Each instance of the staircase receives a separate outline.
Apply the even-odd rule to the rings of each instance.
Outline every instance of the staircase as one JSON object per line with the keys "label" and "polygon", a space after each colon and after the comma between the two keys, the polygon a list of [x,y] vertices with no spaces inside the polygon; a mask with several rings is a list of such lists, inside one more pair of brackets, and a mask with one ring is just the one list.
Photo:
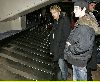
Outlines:
{"label": "staircase", "polygon": [[48,53],[50,53],[49,46],[49,40],[50,30],[49,30],[47,25],[45,24],[38,26],[40,25],[35,26],[32,28],[25,30],[19,34],[14,35],[14,37],[9,37],[12,38],[11,40],[7,39],[7,43],[0,48],[0,62],[1,60],[0,67],[0,79],[3,80],[53,80],[55,73],[53,72],[54,66],[53,62],[52,61],[53,56]]}

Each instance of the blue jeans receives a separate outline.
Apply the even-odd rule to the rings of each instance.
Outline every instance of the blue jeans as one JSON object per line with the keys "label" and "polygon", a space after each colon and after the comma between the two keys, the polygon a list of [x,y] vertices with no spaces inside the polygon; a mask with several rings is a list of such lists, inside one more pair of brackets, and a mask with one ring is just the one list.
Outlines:
{"label": "blue jeans", "polygon": [[60,70],[57,75],[58,80],[67,80],[68,70],[67,65],[64,60],[65,59],[60,59],[59,58],[58,63]]}
{"label": "blue jeans", "polygon": [[72,65],[73,71],[73,80],[85,80],[86,82],[87,78],[87,71],[86,67],[79,67]]}

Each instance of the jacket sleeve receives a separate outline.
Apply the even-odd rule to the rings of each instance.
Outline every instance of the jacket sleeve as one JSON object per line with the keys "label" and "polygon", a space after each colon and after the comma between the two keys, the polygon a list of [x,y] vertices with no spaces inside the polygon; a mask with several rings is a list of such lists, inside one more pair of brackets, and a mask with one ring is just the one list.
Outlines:
{"label": "jacket sleeve", "polygon": [[68,37],[69,36],[71,31],[70,22],[69,18],[66,16],[64,16],[63,19],[63,27],[62,32],[63,32],[61,36],[61,44],[62,42],[61,46],[62,44],[65,45],[65,42]]}
{"label": "jacket sleeve", "polygon": [[66,42],[66,40],[68,37],[70,33],[70,31],[71,31],[69,18],[66,16],[64,16],[63,19],[63,27],[62,32],[63,32],[61,36],[60,45],[59,43],[60,48],[59,52],[61,53],[61,51],[63,55],[64,54],[64,50]]}
{"label": "jacket sleeve", "polygon": [[66,23],[62,25],[64,25],[64,31],[63,29],[64,33],[64,34],[66,38],[67,39],[71,31],[70,22],[69,17],[65,16],[64,19],[64,23]]}
{"label": "jacket sleeve", "polygon": [[80,54],[81,54],[91,49],[93,45],[94,39],[94,34],[90,32],[90,31],[85,28],[84,27],[83,25],[82,28],[78,28],[72,33],[73,34],[69,36],[71,37],[69,37],[72,42],[72,43],[69,48],[69,49],[72,53],[77,55]]}

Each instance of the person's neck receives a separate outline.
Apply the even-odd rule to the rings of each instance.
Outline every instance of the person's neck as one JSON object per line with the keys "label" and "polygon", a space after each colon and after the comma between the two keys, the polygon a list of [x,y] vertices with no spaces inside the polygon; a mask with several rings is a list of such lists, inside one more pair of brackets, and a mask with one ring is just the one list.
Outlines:
{"label": "person's neck", "polygon": [[80,18],[84,17],[86,14],[87,13],[83,13],[78,17]]}
{"label": "person's neck", "polygon": [[59,19],[59,17],[57,17],[56,20],[57,22]]}

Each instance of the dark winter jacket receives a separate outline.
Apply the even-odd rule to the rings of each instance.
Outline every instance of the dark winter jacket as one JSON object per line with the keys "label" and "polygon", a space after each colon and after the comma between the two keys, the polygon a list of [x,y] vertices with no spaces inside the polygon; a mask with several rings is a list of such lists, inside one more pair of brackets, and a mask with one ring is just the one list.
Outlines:
{"label": "dark winter jacket", "polygon": [[[51,43],[50,41],[51,44],[50,49],[50,53],[51,51],[54,56],[54,61],[56,61],[60,58],[64,58],[64,50],[66,41],[66,37],[67,39],[70,33],[71,28],[70,27],[70,22],[68,17],[67,16],[63,16],[61,13],[59,20],[58,21],[54,20],[53,28],[51,32],[51,36],[50,34],[51,38],[50,37]],[[54,35],[54,39],[53,37]]]}
{"label": "dark winter jacket", "polygon": [[95,40],[94,43],[92,55],[87,64],[87,68],[91,68],[92,70],[96,70],[97,68],[97,54],[98,54],[97,50],[97,46]]}
{"label": "dark winter jacket", "polygon": [[83,21],[87,21],[88,20],[90,24],[91,19],[90,21],[88,18],[90,18],[87,16],[89,15],[85,16],[81,18],[77,21],[77,25],[76,26],[71,32],[67,40],[67,41],[71,43],[71,44],[68,48],[68,45],[66,44],[64,52],[64,57],[69,63],[73,65],[82,67],[87,66],[87,63],[91,57],[93,49],[95,36],[95,32],[93,27],[89,26],[88,21],[87,23]]}

